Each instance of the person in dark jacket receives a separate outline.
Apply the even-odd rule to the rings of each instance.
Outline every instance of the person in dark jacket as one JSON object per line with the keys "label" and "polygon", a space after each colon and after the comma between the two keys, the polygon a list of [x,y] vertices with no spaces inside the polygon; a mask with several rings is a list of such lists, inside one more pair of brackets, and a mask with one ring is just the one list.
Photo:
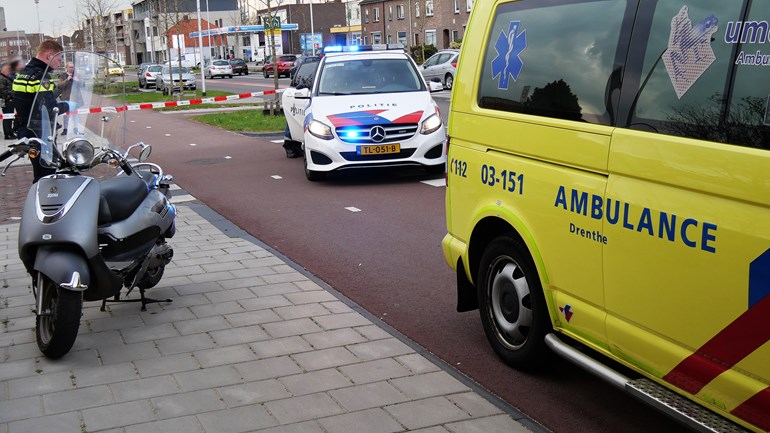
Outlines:
{"label": "person in dark jacket", "polygon": [[[61,65],[63,47],[57,42],[53,40],[48,40],[41,43],[36,52],[35,56],[15,78],[13,82],[14,102],[17,113],[19,128],[18,136],[24,138],[47,138],[41,136],[43,127],[41,116],[41,108],[46,109],[50,119],[54,119],[53,109],[58,107],[60,112],[68,110],[69,105],[65,103],[58,103],[56,99],[56,84],[50,73]],[[54,173],[55,170],[41,166],[39,158],[31,158],[34,177],[33,182],[37,182],[42,177]]]}
{"label": "person in dark jacket", "polygon": [[[10,63],[4,62],[0,67],[0,98],[3,102],[2,113],[5,115],[14,113],[14,104],[12,86],[12,71]],[[11,139],[15,138],[14,124],[14,120],[3,118],[3,130],[5,139]]]}

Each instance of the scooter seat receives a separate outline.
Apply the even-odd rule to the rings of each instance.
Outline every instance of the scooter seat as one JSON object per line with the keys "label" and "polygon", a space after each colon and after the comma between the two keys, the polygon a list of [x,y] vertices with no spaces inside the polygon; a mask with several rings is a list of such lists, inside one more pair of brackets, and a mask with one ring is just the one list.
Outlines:
{"label": "scooter seat", "polygon": [[118,176],[100,182],[101,187],[98,223],[103,224],[120,221],[129,217],[138,207],[148,194],[148,186],[143,180],[135,176]]}

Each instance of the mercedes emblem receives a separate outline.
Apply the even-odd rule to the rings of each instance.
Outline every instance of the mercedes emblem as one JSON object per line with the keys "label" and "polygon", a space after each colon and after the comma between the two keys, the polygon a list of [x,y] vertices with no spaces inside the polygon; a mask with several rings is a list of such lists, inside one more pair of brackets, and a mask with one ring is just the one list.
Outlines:
{"label": "mercedes emblem", "polygon": [[370,133],[370,137],[373,142],[378,142],[376,143],[382,142],[385,138],[385,131],[383,127],[379,126],[375,126],[371,128]]}

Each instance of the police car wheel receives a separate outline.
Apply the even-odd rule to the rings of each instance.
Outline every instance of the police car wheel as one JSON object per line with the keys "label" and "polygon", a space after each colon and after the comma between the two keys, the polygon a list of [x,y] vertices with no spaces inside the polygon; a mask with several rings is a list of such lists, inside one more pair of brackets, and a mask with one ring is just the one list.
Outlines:
{"label": "police car wheel", "polygon": [[522,241],[510,235],[504,235],[494,239],[487,247],[481,259],[478,275],[478,301],[481,319],[486,336],[496,353],[509,365],[526,369],[540,366],[550,353],[545,344],[544,338],[552,329],[539,277],[533,261]]}
{"label": "police car wheel", "polygon": [[306,155],[303,161],[304,161],[304,169],[306,177],[309,181],[319,181],[324,179],[326,173],[317,171],[309,170],[307,164],[307,155]]}

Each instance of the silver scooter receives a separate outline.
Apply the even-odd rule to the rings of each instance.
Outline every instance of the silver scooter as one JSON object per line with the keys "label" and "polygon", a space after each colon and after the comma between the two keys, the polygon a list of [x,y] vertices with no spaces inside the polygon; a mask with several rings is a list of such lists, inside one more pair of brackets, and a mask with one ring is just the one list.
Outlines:
{"label": "silver scooter", "polygon": [[[170,176],[164,175],[160,166],[146,162],[152,147],[140,142],[121,151],[116,144],[126,133],[119,127],[105,128],[111,116],[79,115],[75,112],[62,115],[57,110],[33,104],[40,114],[40,138],[19,139],[0,155],[0,161],[14,155],[18,157],[4,169],[23,156],[38,158],[42,166],[56,170],[55,174],[43,177],[29,189],[23,211],[19,234],[19,257],[32,278],[36,303],[36,336],[38,347],[45,356],[55,359],[65,355],[73,346],[78,332],[83,301],[102,301],[102,312],[107,302],[141,302],[142,312],[148,303],[172,301],[146,298],[144,291],[158,284],[174,253],[167,240],[174,236],[176,209],[168,200]],[[73,97],[93,102],[102,99],[93,87],[103,84],[98,74],[87,72],[106,68],[112,62],[96,53],[69,53],[82,77]],[[139,289],[140,299],[120,298],[123,287],[129,293],[135,288]],[[60,147],[57,143],[62,122],[70,133]],[[129,155],[133,149],[139,149],[138,162],[131,163]],[[125,124],[125,112],[116,111],[112,117],[121,117],[116,122]],[[107,175],[99,175],[99,168],[107,168]],[[101,128],[101,136],[89,132]]]}

